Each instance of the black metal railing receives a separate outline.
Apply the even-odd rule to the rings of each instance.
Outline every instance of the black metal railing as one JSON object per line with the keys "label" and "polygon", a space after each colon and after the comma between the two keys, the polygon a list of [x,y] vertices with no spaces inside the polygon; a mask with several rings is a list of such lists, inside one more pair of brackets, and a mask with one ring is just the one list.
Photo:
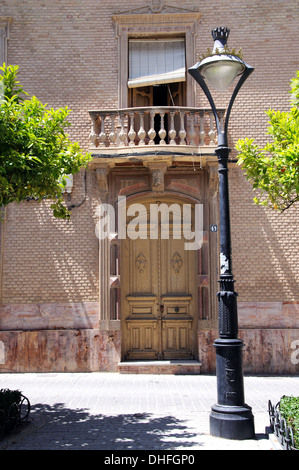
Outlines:
{"label": "black metal railing", "polygon": [[286,419],[282,415],[279,408],[281,402],[278,402],[274,407],[272,403],[269,399],[268,404],[268,409],[270,424],[271,431],[276,435],[281,446],[285,450],[299,450],[295,447],[294,436],[292,427],[287,424]]}

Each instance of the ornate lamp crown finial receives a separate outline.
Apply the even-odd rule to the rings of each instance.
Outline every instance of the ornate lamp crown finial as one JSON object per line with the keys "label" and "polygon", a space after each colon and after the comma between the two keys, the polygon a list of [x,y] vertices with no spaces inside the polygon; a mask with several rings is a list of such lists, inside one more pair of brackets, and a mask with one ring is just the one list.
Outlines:
{"label": "ornate lamp crown finial", "polygon": [[211,33],[214,40],[214,46],[213,53],[220,52],[224,52],[227,46],[226,47],[228,37],[230,32],[229,28],[223,27],[220,27],[213,29]]}
{"label": "ornate lamp crown finial", "polygon": [[213,29],[211,33],[214,40],[225,40],[227,41],[230,31],[230,29],[226,27],[219,27],[214,29]]}

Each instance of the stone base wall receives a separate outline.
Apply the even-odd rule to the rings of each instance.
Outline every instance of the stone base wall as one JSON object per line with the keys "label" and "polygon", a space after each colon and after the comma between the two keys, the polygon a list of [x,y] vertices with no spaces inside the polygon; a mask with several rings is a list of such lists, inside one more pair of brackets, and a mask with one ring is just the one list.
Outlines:
{"label": "stone base wall", "polygon": [[74,372],[117,371],[117,365],[120,360],[119,352],[120,348],[120,336],[118,331],[101,331],[98,329],[87,329],[85,330],[52,330],[30,331],[0,331],[0,372]]}
{"label": "stone base wall", "polygon": [[[299,371],[299,329],[252,329],[239,329],[239,338],[243,340],[244,344],[243,359],[243,366],[244,374],[253,375],[298,375]],[[199,359],[202,363],[201,370],[201,374],[208,374],[215,373],[216,369],[216,358],[215,349],[213,345],[214,340],[218,338],[218,331],[214,330],[208,330],[199,332]]]}
{"label": "stone base wall", "polygon": [[[82,304],[5,304],[0,307],[0,372],[91,372],[98,371],[117,372],[121,356],[121,330],[113,325],[100,325],[103,329],[99,328],[98,303],[90,303]],[[239,336],[244,342],[244,374],[295,375],[299,374],[299,303],[259,302],[240,302],[238,306],[239,318]],[[215,349],[212,344],[218,337],[218,328],[203,328],[198,331],[198,348],[202,374],[215,373]]]}
{"label": "stone base wall", "polygon": [[[294,375],[299,373],[299,304],[295,302],[238,302],[239,337],[243,340],[244,344],[243,359],[244,373],[248,374],[271,375]],[[214,373],[216,360],[215,351],[213,344],[214,340],[219,337],[218,329],[202,329],[199,333],[198,346],[199,344],[199,359],[202,363],[201,369],[202,373]]]}
{"label": "stone base wall", "polygon": [[[117,372],[120,359],[120,349],[121,339],[119,330],[101,331],[97,329],[89,329],[85,330],[53,330],[31,331],[0,331],[0,372],[93,372],[98,371]],[[272,375],[297,375],[299,371],[299,329],[239,329],[239,336],[244,342],[243,364],[245,374]],[[201,374],[215,374],[215,350],[213,346],[214,340],[218,338],[218,330],[201,330],[199,334],[199,359],[201,363]]]}

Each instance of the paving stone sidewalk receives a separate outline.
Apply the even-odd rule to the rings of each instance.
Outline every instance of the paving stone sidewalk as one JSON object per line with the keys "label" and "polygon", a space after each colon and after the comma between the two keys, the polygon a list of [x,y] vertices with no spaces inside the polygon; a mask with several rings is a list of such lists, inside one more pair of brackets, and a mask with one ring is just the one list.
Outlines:
{"label": "paving stone sidewalk", "polygon": [[209,415],[211,407],[216,401],[216,377],[199,375],[195,376],[165,375],[129,375],[113,373],[49,373],[5,374],[0,374],[0,388],[20,389],[29,399],[32,407],[30,415],[30,424],[19,433],[1,441],[0,450],[77,450],[128,451],[147,450],[172,451],[177,450],[191,452],[201,450],[279,450],[276,439],[269,439],[265,431],[269,424],[267,408],[269,398],[275,404],[284,394],[299,396],[299,377],[248,377],[244,378],[246,403],[252,407],[255,420],[256,439],[239,441],[215,438],[209,435]]}

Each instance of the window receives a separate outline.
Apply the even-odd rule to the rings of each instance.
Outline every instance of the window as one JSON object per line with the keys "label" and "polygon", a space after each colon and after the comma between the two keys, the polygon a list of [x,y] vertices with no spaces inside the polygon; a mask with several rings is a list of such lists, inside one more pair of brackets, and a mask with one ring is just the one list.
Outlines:
{"label": "window", "polygon": [[6,65],[7,63],[7,42],[9,38],[9,28],[11,20],[11,18],[9,17],[0,17],[0,61],[1,67],[5,61]]}
{"label": "window", "polygon": [[[164,6],[161,11],[162,15],[158,12],[152,13],[152,5],[118,13],[112,17],[115,24],[118,41],[118,108],[124,108],[131,106],[133,90],[140,90],[143,94],[146,88],[150,88],[149,93],[155,92],[154,87],[158,86],[162,87],[166,82],[170,88],[173,98],[179,85],[184,90],[185,98],[180,99],[180,106],[194,106],[196,99],[196,82],[185,71],[195,63],[195,44],[197,33],[198,23],[201,16],[197,7],[190,9],[175,7]],[[149,58],[147,61],[148,67],[144,68],[145,55]],[[165,94],[165,90],[161,88],[158,94]],[[146,83],[140,81],[147,77]],[[176,90],[171,90],[173,85]]]}
{"label": "window", "polygon": [[185,42],[184,38],[172,38],[168,39],[129,39],[129,70],[128,87],[132,88],[173,83],[185,81],[186,68],[185,65]]}
{"label": "window", "polygon": [[185,37],[178,37],[180,38],[146,39],[142,38],[138,39],[129,39],[128,72],[128,80],[129,96],[128,105],[132,107],[167,106],[180,106],[185,105],[185,83],[186,79],[185,50]]}

